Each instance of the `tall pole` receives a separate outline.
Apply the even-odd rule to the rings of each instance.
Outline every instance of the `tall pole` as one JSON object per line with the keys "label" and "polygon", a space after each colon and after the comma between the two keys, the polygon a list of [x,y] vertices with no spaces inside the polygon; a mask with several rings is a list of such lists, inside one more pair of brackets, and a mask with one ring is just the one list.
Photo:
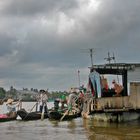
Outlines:
{"label": "tall pole", "polygon": [[78,82],[80,88],[80,71],[78,69]]}
{"label": "tall pole", "polygon": [[91,67],[93,67],[94,63],[93,62],[93,57],[94,49],[96,48],[86,48],[88,49],[84,49],[89,53],[91,63]]}
{"label": "tall pole", "polygon": [[93,49],[89,49],[90,51],[91,64],[92,67],[93,65],[93,54],[92,56],[93,52]]}

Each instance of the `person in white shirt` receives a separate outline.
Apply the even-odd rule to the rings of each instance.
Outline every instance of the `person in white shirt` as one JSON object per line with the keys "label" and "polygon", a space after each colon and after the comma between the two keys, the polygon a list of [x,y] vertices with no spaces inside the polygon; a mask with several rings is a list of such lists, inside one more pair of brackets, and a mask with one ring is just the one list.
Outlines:
{"label": "person in white shirt", "polygon": [[45,90],[40,90],[39,95],[37,98],[37,99],[39,106],[39,111],[42,112],[44,108],[44,112],[47,113],[48,111],[47,104],[48,98],[47,94]]}

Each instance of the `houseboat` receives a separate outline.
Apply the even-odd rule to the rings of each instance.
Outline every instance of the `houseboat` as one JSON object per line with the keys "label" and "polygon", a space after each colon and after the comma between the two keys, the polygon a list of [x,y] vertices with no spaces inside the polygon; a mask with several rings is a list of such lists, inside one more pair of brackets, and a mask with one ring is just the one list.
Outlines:
{"label": "houseboat", "polygon": [[[139,120],[140,118],[140,64],[130,63],[110,63],[112,64],[97,65],[93,65],[90,69],[89,79],[91,78],[90,82],[91,84],[90,89],[91,87],[91,91],[94,90],[92,101],[90,105],[90,110],[89,112],[94,120],[102,121],[117,122],[123,122],[135,120]],[[116,77],[112,80],[116,80],[116,82],[118,82],[121,87],[120,91],[118,93],[115,89],[108,86],[108,82],[106,77],[110,76],[109,75]],[[96,80],[95,77],[97,78],[99,76],[93,76],[95,72],[99,75],[100,79]]]}

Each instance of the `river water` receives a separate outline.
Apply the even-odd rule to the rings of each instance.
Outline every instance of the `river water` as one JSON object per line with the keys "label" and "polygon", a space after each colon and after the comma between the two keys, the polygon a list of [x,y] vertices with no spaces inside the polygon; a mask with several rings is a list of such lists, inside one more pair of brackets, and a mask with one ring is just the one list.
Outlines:
{"label": "river water", "polygon": [[[56,121],[51,121],[48,119],[33,121],[21,121],[19,117],[18,117],[16,121],[4,122],[0,123],[0,140],[57,140],[108,140],[140,140],[140,122],[133,121],[133,122],[124,123],[118,124],[114,123],[96,122],[91,119],[93,118],[87,119],[78,118],[71,121],[61,121],[63,122]],[[26,108],[29,112],[35,103],[26,103],[28,102],[22,104],[23,108]],[[0,106],[0,110],[2,114],[3,113],[6,112],[6,108],[4,104],[3,106]],[[49,103],[48,107],[51,108],[53,104]]]}

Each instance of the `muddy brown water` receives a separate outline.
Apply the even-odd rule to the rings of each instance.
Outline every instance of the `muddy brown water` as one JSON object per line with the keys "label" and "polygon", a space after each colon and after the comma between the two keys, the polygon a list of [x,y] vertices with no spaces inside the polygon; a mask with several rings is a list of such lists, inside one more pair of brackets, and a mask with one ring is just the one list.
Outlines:
{"label": "muddy brown water", "polygon": [[[140,122],[136,121],[118,124],[114,123],[101,122],[97,122],[93,121],[92,117],[89,119],[85,119],[79,118],[69,121],[61,121],[63,122],[55,121],[51,121],[48,119],[33,121],[21,121],[19,117],[18,116],[18,120],[15,121],[5,122],[0,123],[0,140],[56,140],[107,140],[140,140]],[[28,110],[30,110],[34,104],[35,103],[29,103],[25,102],[27,103],[23,103],[23,107],[27,109]],[[0,111],[2,112],[6,112],[5,104],[4,106],[0,106]],[[53,103],[48,103],[49,107],[52,107]]]}

